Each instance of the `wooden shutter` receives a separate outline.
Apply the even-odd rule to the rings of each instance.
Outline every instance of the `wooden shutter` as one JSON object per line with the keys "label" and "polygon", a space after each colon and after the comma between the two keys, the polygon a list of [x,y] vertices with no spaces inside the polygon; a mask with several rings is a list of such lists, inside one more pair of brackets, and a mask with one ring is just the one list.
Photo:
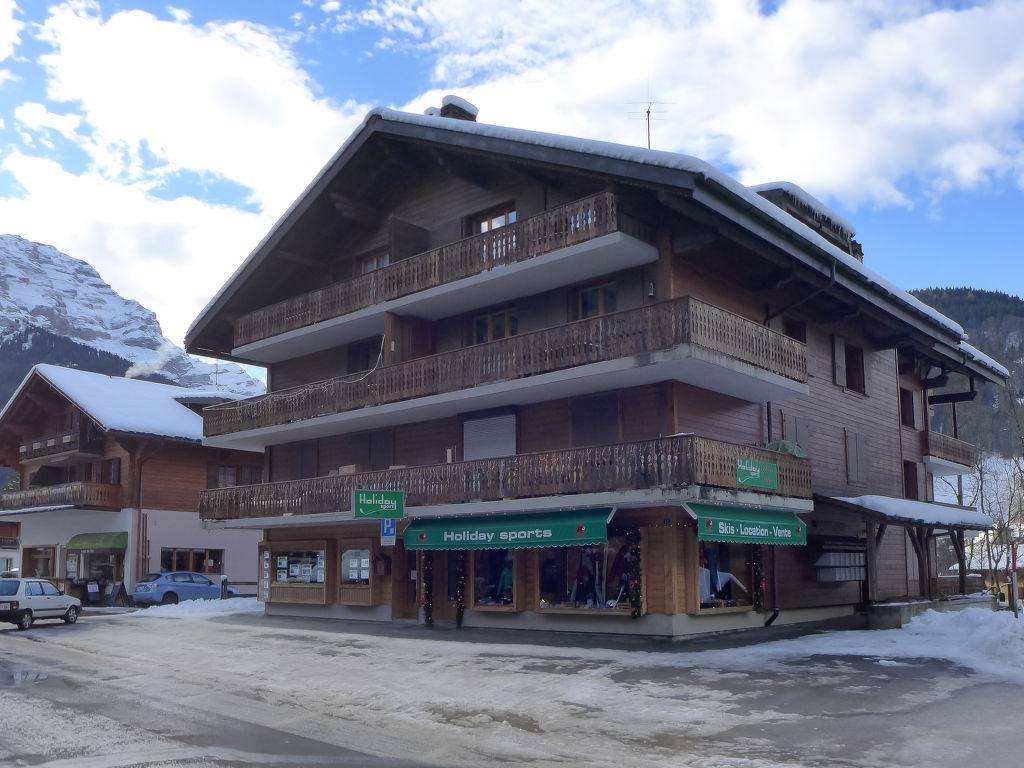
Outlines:
{"label": "wooden shutter", "polygon": [[861,475],[860,444],[859,437],[855,431],[848,429],[844,429],[845,437],[846,457],[847,483],[861,482]]}

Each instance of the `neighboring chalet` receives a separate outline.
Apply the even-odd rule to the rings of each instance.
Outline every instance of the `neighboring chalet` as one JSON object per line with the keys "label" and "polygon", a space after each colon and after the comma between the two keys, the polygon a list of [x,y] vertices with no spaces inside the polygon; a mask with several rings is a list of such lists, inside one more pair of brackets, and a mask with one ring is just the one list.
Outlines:
{"label": "neighboring chalet", "polygon": [[[199,513],[208,526],[262,530],[259,595],[268,613],[382,620],[457,621],[471,626],[678,635],[848,615],[869,602],[936,592],[935,536],[949,534],[962,555],[963,531],[991,525],[976,510],[933,504],[930,474],[968,472],[976,449],[928,427],[932,388],[959,376],[964,390],[945,402],[972,397],[976,384],[1004,384],[1007,370],[966,343],[961,327],[865,268],[853,228],[793,184],[747,188],[699,160],[674,154],[479,124],[471,104],[449,97],[441,110],[425,116],[375,109],[198,317],[186,336],[189,351],[268,367],[268,395],[204,408],[204,444],[225,450],[265,451],[264,483],[202,492]],[[405,509],[394,540],[383,536],[381,521],[354,516],[356,490],[403,490]]]}
{"label": "neighboring chalet", "polygon": [[248,531],[210,531],[203,528],[196,512],[201,489],[260,480],[263,456],[249,452],[202,447],[200,407],[226,400],[223,394],[40,364],[33,368],[0,413],[0,463],[17,469],[21,490],[0,494],[0,557],[5,557],[6,570],[50,578],[89,603],[116,598],[121,583],[129,596],[139,575],[164,570],[191,570],[253,584],[256,577],[255,550],[261,535]]}

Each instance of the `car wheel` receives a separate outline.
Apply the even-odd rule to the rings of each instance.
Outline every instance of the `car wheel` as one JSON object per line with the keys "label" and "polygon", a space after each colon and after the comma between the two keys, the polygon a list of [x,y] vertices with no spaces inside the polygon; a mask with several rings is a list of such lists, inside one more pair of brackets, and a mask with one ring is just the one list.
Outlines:
{"label": "car wheel", "polygon": [[71,605],[61,619],[67,624],[74,624],[78,619],[80,611],[77,606]]}
{"label": "car wheel", "polygon": [[18,618],[16,623],[18,630],[27,630],[32,626],[34,619],[31,611],[27,610],[22,612]]}
{"label": "car wheel", "polygon": [[179,599],[177,595],[173,592],[169,592],[164,594],[161,600],[161,605],[173,605],[178,603]]}

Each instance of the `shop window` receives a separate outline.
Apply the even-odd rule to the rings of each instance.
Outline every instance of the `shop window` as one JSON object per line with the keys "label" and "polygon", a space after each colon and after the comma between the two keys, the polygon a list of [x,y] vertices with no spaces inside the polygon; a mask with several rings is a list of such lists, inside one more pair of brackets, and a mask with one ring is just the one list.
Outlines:
{"label": "shop window", "polygon": [[480,213],[471,216],[469,220],[469,234],[474,235],[488,232],[516,222],[516,210],[513,202],[509,202]]}
{"label": "shop window", "polygon": [[123,552],[87,552],[69,553],[66,560],[67,578],[79,581],[93,581],[103,584],[123,581]]}
{"label": "shop window", "polygon": [[371,572],[370,549],[353,549],[342,552],[340,577],[342,586],[363,585],[369,585]]}
{"label": "shop window", "polygon": [[915,400],[913,391],[900,387],[900,416],[902,425],[911,428],[916,428],[915,409],[914,402]]}
{"label": "shop window", "polygon": [[22,575],[26,577],[47,577],[52,578],[57,576],[55,571],[56,555],[56,546],[43,546],[41,547],[28,547],[23,550],[22,561]]}
{"label": "shop window", "polygon": [[286,583],[293,584],[324,584],[324,569],[325,555],[324,550],[302,550],[300,551],[284,551],[274,552],[273,559],[275,567],[274,572],[274,582],[280,584]]}
{"label": "shop window", "polygon": [[753,547],[756,545],[703,541],[700,546],[698,574],[700,609],[708,609],[752,606],[755,585],[753,579]]}
{"label": "shop window", "polygon": [[473,344],[479,344],[502,339],[516,335],[518,331],[518,319],[514,309],[508,308],[502,310],[476,316],[473,321]]}
{"label": "shop window", "polygon": [[223,549],[177,548],[161,548],[161,571],[191,571],[209,574],[223,574]]}
{"label": "shop window", "polygon": [[507,549],[474,550],[472,561],[473,587],[473,602],[475,606],[492,606],[515,607],[515,572],[513,552]]}
{"label": "shop window", "polygon": [[581,608],[591,610],[629,608],[627,545],[625,537],[613,537],[605,544],[586,546],[547,548],[539,549],[540,573],[539,609]]}
{"label": "shop window", "polygon": [[580,289],[577,296],[577,319],[584,319],[615,312],[617,304],[617,290],[616,283],[609,282]]}

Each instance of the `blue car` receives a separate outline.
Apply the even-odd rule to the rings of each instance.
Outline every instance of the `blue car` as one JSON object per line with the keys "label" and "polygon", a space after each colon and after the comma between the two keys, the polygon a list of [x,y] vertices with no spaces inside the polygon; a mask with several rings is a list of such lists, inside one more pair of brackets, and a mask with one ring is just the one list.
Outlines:
{"label": "blue car", "polygon": [[[174,572],[149,574],[139,579],[133,593],[133,599],[136,604],[146,605],[159,604],[176,604],[180,601],[196,599],[221,599],[221,586],[219,581],[214,581],[201,573],[178,571]],[[235,588],[228,586],[226,596],[234,596],[239,593]]]}

